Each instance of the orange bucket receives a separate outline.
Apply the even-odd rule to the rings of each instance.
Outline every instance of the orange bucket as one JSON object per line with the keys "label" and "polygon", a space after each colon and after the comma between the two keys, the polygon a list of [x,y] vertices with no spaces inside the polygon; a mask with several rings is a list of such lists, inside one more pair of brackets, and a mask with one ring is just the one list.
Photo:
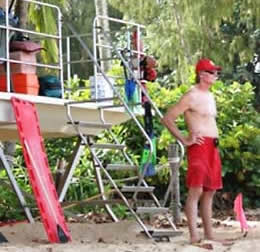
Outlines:
{"label": "orange bucket", "polygon": [[[11,75],[11,82],[13,86],[13,92],[16,93],[20,93],[34,95],[38,95],[39,91],[39,83],[38,78],[36,74],[31,74],[17,73]],[[5,92],[7,91],[6,84],[6,77],[7,76],[4,75],[0,76],[0,91]]]}

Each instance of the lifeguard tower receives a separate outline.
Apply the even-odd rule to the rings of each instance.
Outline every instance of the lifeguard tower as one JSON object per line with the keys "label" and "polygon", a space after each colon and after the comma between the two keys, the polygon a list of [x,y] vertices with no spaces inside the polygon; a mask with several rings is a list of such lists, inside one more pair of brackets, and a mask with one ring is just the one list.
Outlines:
{"label": "lifeguard tower", "polygon": [[[18,28],[10,24],[9,18],[5,17],[5,22],[0,25],[1,34],[5,34],[5,51],[0,60],[5,67],[5,92],[0,92],[0,140],[3,141],[20,139],[25,128],[21,110],[15,108],[22,106],[25,110],[28,104],[33,106],[38,116],[38,121],[34,123],[39,127],[43,138],[52,138],[78,136],[78,142],[73,155],[73,160],[63,175],[63,180],[57,191],[59,202],[63,201],[73,176],[74,171],[84,148],[89,148],[92,157],[102,201],[113,221],[119,221],[111,207],[112,201],[107,199],[104,188],[104,178],[109,181],[121,200],[122,204],[126,205],[139,224],[146,235],[150,238],[170,237],[179,234],[171,218],[167,214],[169,209],[162,206],[154,193],[154,187],[147,185],[145,174],[147,168],[146,165],[141,173],[137,165],[132,160],[125,145],[121,144],[111,129],[113,125],[117,125],[131,119],[135,122],[137,127],[142,133],[150,149],[148,160],[152,158],[153,144],[151,139],[136,116],[142,113],[141,99],[137,99],[134,104],[129,104],[125,98],[124,91],[124,86],[116,85],[115,78],[124,80],[123,76],[110,76],[103,70],[101,62],[119,60],[125,69],[137,85],[137,96],[142,94],[149,102],[157,115],[162,116],[160,112],[151,99],[140,81],[142,75],[139,62],[145,53],[141,50],[139,40],[144,26],[134,23],[108,17],[98,16],[93,20],[93,31],[91,35],[93,39],[93,52],[88,48],[84,36],[90,35],[79,35],[72,25],[66,22],[57,6],[30,0],[23,0],[31,4],[36,5],[40,8],[52,8],[57,14],[57,34],[45,34],[30,30]],[[61,86],[61,97],[57,98],[14,92],[13,74],[12,69],[16,65],[34,66],[41,72],[45,69],[53,69],[57,71]],[[21,32],[37,38],[55,40],[58,48],[58,61],[53,64],[47,64],[14,58],[10,54],[10,46],[9,41],[10,35],[15,32]],[[77,40],[88,55],[87,61],[92,62],[94,74],[91,78],[91,96],[89,100],[77,101],[71,100],[68,89],[64,87],[65,79],[71,78],[73,74],[71,68],[73,63],[78,62],[73,60],[70,54],[70,44],[73,39]],[[145,224],[139,215],[150,214],[165,213],[172,228],[165,230],[155,230]],[[33,218],[22,193],[18,186],[2,150],[1,151],[1,161],[6,170],[17,195],[29,221],[34,222]],[[104,20],[108,23],[116,22],[127,35],[126,44],[120,46],[113,38],[116,34],[99,26]],[[136,172],[136,179],[129,184],[119,186],[113,178],[113,173],[123,170],[130,170]],[[119,163],[106,163],[99,154],[101,150],[117,150],[120,161]],[[28,146],[30,135],[24,140],[24,147],[33,170],[35,170],[33,159],[37,161],[37,158]],[[148,195],[154,203],[148,207],[138,205],[138,197],[140,193]],[[95,142],[95,136],[104,131],[109,134],[111,141],[105,143]],[[131,48],[131,33],[134,29],[137,34],[137,48]],[[97,51],[101,48],[110,51],[110,57],[102,59]],[[71,36],[62,37],[62,20],[71,32]],[[180,163],[183,155],[183,148],[180,143],[180,157],[175,159],[176,163]],[[6,0],[4,8],[8,14],[9,1]],[[131,65],[133,57],[136,63],[134,70]],[[41,188],[42,184],[36,184],[36,188]],[[40,137],[34,141],[41,141]],[[66,76],[63,74],[66,67]],[[19,121],[16,116],[20,116]],[[21,125],[17,125],[18,120]]]}

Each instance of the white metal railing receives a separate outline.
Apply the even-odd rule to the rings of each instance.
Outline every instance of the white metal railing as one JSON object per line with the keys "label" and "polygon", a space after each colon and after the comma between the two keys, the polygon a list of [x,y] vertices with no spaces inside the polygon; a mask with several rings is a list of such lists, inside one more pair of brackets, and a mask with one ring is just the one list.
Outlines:
{"label": "white metal railing", "polygon": [[[59,71],[59,77],[61,82],[62,96],[64,98],[64,82],[63,75],[62,42],[62,14],[59,7],[55,5],[37,1],[31,0],[18,0],[23,1],[41,6],[52,8],[57,11],[57,23],[58,29],[57,34],[52,34],[42,33],[26,29],[22,29],[15,27],[9,25],[9,0],[6,0],[5,5],[5,25],[0,25],[0,29],[6,29],[6,57],[4,58],[0,57],[0,61],[6,62],[6,70],[7,92],[11,92],[11,82],[10,75],[11,71],[10,67],[10,63],[25,64],[39,67],[43,67],[51,69],[55,69]],[[51,64],[33,63],[10,59],[9,46],[9,42],[10,32],[22,32],[35,35],[46,38],[55,39],[58,41],[58,64]]]}
{"label": "white metal railing", "polygon": [[[155,112],[161,119],[163,115],[151,99],[147,91],[143,86],[140,81],[141,78],[140,63],[141,58],[144,54],[140,47],[140,29],[146,28],[142,25],[134,23],[116,19],[108,17],[98,16],[93,20],[93,56],[82,39],[80,35],[76,36],[82,46],[88,53],[90,58],[93,62],[94,68],[94,75],[95,95],[96,96],[92,98],[98,102],[100,100],[97,93],[98,89],[97,77],[100,73],[108,84],[109,84],[114,93],[124,105],[126,111],[131,117],[135,122],[141,131],[145,138],[149,144],[150,148],[150,154],[148,159],[150,159],[152,155],[153,150],[153,146],[150,138],[147,134],[138,120],[116,88],[113,85],[106,74],[100,66],[98,62],[102,61],[98,56],[97,50],[101,47],[109,49],[115,53],[118,59],[122,62],[124,66],[138,85],[137,85],[140,91],[141,96],[141,92],[145,95]],[[137,32],[137,40],[136,42],[137,50],[133,50],[130,45],[130,35],[128,37],[127,48],[119,48],[117,44],[112,41],[110,31],[103,31],[102,27],[98,27],[98,20],[99,18],[106,20],[114,22],[121,23],[132,28],[134,27]],[[134,75],[133,71],[126,60],[121,53],[123,49],[127,49],[137,57],[138,61],[137,65],[138,67],[138,73]],[[97,30],[99,30],[106,39],[107,44],[97,43],[97,36],[98,38]],[[182,144],[177,140],[180,147],[180,160],[182,160],[184,153],[184,148]],[[73,27],[69,27],[75,36],[76,32]],[[144,170],[142,178],[139,181],[140,184],[145,173]],[[131,29],[127,29],[129,35]]]}
{"label": "white metal railing", "polygon": [[[146,97],[157,115],[162,119],[162,114],[160,111],[151,99],[147,91],[143,86],[140,81],[142,76],[140,68],[140,63],[141,57],[145,55],[145,54],[140,47],[141,43],[140,44],[141,31],[145,26],[135,23],[121,20],[104,16],[96,16],[93,22],[93,52],[92,54],[83,39],[87,34],[83,35],[77,34],[73,27],[69,27],[73,35],[69,37],[69,42],[70,44],[70,39],[76,37],[85,51],[86,51],[90,59],[93,63],[94,75],[94,80],[95,96],[90,99],[94,102],[100,102],[104,100],[98,96],[98,82],[97,76],[101,75],[108,84],[113,91],[115,96],[117,96],[121,101],[125,108],[127,113],[133,118],[135,122],[138,126],[145,138],[149,144],[150,148],[150,154],[149,159],[151,158],[153,150],[153,146],[150,138],[145,131],[139,121],[138,121],[126,102],[110,80],[107,75],[100,66],[99,62],[102,60],[98,55],[98,49],[102,48],[106,48],[112,51],[115,55],[117,59],[119,59],[135,81],[138,85],[137,86],[139,89],[139,94],[143,93]],[[127,39],[126,46],[120,48],[117,43],[111,39],[111,31],[104,31],[102,27],[98,27],[98,19],[108,20],[106,21],[120,23],[126,26]],[[129,65],[126,59],[122,56],[122,51],[126,49],[129,50],[136,59],[137,57],[137,74],[133,73],[133,71]],[[137,39],[136,44],[137,50],[133,50],[131,46],[130,31],[132,35],[133,30],[137,30]],[[97,43],[98,36],[98,32],[102,34],[106,38],[106,42],[102,44],[100,41]],[[184,148],[182,144],[177,140],[180,147],[180,160],[182,160],[184,153]],[[68,50],[67,52],[67,63],[72,64],[73,62],[70,57]],[[69,48],[67,43],[67,51]],[[84,103],[85,101],[81,101]]]}
{"label": "white metal railing", "polygon": [[[138,67],[137,72],[137,76],[141,77],[140,66],[140,62],[141,56],[145,54],[141,50],[140,46],[141,30],[145,30],[145,26],[134,22],[126,21],[118,19],[105,16],[96,16],[94,20],[93,21],[93,55],[96,60],[97,60],[98,56],[98,52],[97,52],[99,48],[103,48],[112,50],[116,49],[111,45],[111,41],[108,41],[108,44],[103,44],[99,41],[100,42],[97,42],[98,36],[98,30],[100,33],[100,28],[98,27],[100,20],[102,20],[113,23],[121,24],[126,26],[127,34],[127,43],[126,47],[120,48],[117,46],[117,50],[119,51],[127,49],[133,53],[137,55],[137,63]],[[133,50],[131,47],[130,29],[134,30],[132,28],[136,29],[137,33],[137,50]],[[98,69],[96,64],[94,64],[94,79],[95,97],[97,100],[98,96],[97,77],[100,72]],[[109,37],[111,33],[110,31],[104,31],[109,33],[110,34],[106,34],[105,37]],[[139,95],[141,95],[140,91],[139,90]]]}
{"label": "white metal railing", "polygon": [[[66,57],[66,61],[63,60],[63,65],[66,66],[67,74],[67,80],[71,79],[72,78],[71,67],[74,64],[81,63],[92,62],[92,60],[88,59],[80,59],[72,60],[71,53],[71,43],[72,39],[76,39],[76,36],[72,35],[69,35],[62,39],[65,40]],[[81,34],[78,36],[82,38],[87,37],[92,37],[92,33],[87,33],[85,34]]]}
{"label": "white metal railing", "polygon": [[[146,96],[149,102],[152,106],[157,115],[162,119],[162,115],[160,111],[151,99],[147,91],[140,82],[141,72],[140,67],[140,63],[141,57],[145,54],[140,47],[140,43],[141,33],[145,28],[145,26],[132,22],[117,19],[105,16],[96,16],[93,22],[93,52],[92,57],[89,57],[93,64],[94,76],[94,80],[95,96],[91,98],[97,102],[99,102],[98,89],[97,76],[102,75],[109,84],[116,95],[118,92],[113,86],[107,75],[103,72],[98,63],[102,60],[98,56],[98,50],[101,48],[105,48],[113,51],[116,56],[124,65],[130,73],[135,80],[139,89],[141,96],[141,92]],[[112,41],[110,34],[114,31],[104,31],[102,27],[98,27],[99,19],[106,20],[106,21],[124,25],[124,30],[127,34],[127,39],[126,46],[120,48],[120,46]],[[132,70],[129,66],[127,61],[122,55],[121,51],[126,50],[124,49],[128,49],[137,59],[137,64],[138,68],[137,70],[137,74],[134,74]],[[78,34],[76,35],[74,34],[68,38],[70,44],[70,39],[75,37],[79,40],[82,47],[87,51],[89,50],[86,45],[82,39],[86,36],[89,36],[89,34]],[[130,34],[133,30],[137,30],[137,40],[136,42],[137,50],[135,50],[131,47],[131,43]],[[107,38],[106,43],[97,42],[98,38],[98,32]],[[73,64],[68,51],[69,46],[67,43],[67,63]],[[178,141],[177,141],[180,146],[181,154],[181,160],[184,154],[184,148],[182,144]],[[150,139],[145,132],[142,132],[149,143],[152,149],[152,144],[150,143]],[[129,109],[126,104],[126,109],[132,118],[134,117]],[[83,62],[79,60],[74,62]],[[71,71],[69,76],[67,77],[71,76]],[[122,101],[123,105],[124,103],[123,99]],[[135,122],[138,124],[140,122]],[[140,124],[140,128],[142,128]]]}
{"label": "white metal railing", "polygon": [[[152,100],[149,95],[147,91],[141,83],[140,80],[141,75],[140,70],[140,61],[141,55],[145,55],[144,54],[140,47],[140,39],[141,29],[145,29],[145,26],[135,23],[116,19],[104,16],[98,16],[94,19],[93,26],[93,43],[94,57],[97,62],[97,48],[106,46],[112,50],[114,50],[118,57],[126,68],[131,74],[136,83],[137,83],[140,90],[149,102],[157,115],[161,118],[163,117],[161,112]],[[137,33],[137,40],[136,42],[137,46],[137,50],[131,50],[131,51],[137,55],[138,61],[138,72],[137,77],[133,72],[128,63],[123,56],[121,52],[122,48],[118,48],[111,40],[109,32],[103,31],[103,35],[108,38],[110,44],[109,46],[96,43],[97,34],[96,30],[97,24],[97,19],[102,19],[120,23],[136,27]],[[150,138],[142,128],[141,125],[141,131],[149,143],[150,147],[150,154],[148,158],[149,161],[152,155],[153,149],[152,143]],[[180,163],[184,156],[184,146],[178,139],[177,142],[180,147]],[[99,68],[96,63],[94,66],[94,76],[96,76]],[[136,122],[140,127],[138,120]],[[95,78],[95,85],[97,84]],[[143,175],[144,177],[145,172],[144,170]],[[130,49],[130,44],[128,48]]]}
{"label": "white metal railing", "polygon": [[[98,51],[100,48],[104,48],[112,52],[114,50],[113,46],[109,43],[105,44],[101,42],[97,42],[98,32],[98,20],[102,19],[110,21],[110,25],[114,23],[121,25],[122,31],[118,28],[116,31],[112,30],[109,31],[110,35],[113,34],[119,35],[119,34],[124,36],[124,44],[121,48],[117,46],[117,50],[126,50],[126,49],[134,55],[135,55],[138,61],[137,64],[138,68],[136,72],[139,77],[140,75],[140,62],[141,56],[145,54],[140,50],[140,44],[141,30],[145,30],[145,26],[139,24],[118,19],[109,17],[97,16],[93,21],[92,29],[92,33],[78,34],[78,36],[72,35],[63,38],[64,42],[65,42],[64,51],[66,54],[63,61],[64,69],[66,69],[66,76],[67,80],[71,79],[74,74],[72,71],[72,64],[82,64],[88,62],[94,62],[90,57],[87,58],[83,57],[75,59],[71,51],[71,44],[72,40],[80,38],[86,42],[85,38],[92,36],[91,37],[93,41],[93,50],[91,50],[95,60],[100,61],[110,61],[117,59],[121,60],[116,54],[108,58],[104,58],[98,57]],[[102,76],[101,72],[97,68],[96,64],[93,64],[93,82],[91,86],[94,90],[93,100],[98,100],[99,97],[98,92],[98,83],[99,81],[98,76]],[[131,40],[130,35],[133,29],[137,29],[137,50],[133,50],[131,47]],[[116,78],[118,79],[125,77],[120,77],[110,76],[114,79]],[[141,93],[139,89],[139,96],[141,96]]]}

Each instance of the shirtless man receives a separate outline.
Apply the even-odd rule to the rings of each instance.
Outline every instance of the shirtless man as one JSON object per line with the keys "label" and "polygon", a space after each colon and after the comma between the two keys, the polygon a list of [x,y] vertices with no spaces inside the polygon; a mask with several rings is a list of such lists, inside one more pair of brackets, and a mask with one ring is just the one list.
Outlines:
{"label": "shirtless man", "polygon": [[[200,201],[200,214],[203,222],[204,234],[204,238],[210,240],[214,240],[211,221],[212,213],[212,201],[216,190],[222,188],[221,167],[221,163],[217,148],[218,131],[216,123],[216,107],[214,98],[212,94],[209,90],[216,80],[221,67],[214,65],[214,63],[208,59],[200,59],[196,66],[197,84],[188,91],[180,100],[177,104],[170,107],[161,121],[177,139],[182,142],[184,146],[187,146],[188,168],[186,180],[186,184],[188,188],[188,194],[185,207],[185,212],[187,217],[191,243],[196,243],[200,241],[197,226],[198,205]],[[187,137],[183,136],[177,127],[175,121],[178,116],[183,113],[188,128],[189,134]]]}

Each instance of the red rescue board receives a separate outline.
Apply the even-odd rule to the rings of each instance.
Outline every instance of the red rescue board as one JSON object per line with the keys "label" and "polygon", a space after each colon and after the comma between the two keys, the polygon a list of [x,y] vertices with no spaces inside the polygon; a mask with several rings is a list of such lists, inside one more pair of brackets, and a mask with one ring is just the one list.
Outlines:
{"label": "red rescue board", "polygon": [[61,206],[58,199],[52,176],[50,170],[42,136],[40,130],[38,117],[36,109],[33,103],[12,97],[11,100],[15,116],[20,139],[22,145],[24,158],[28,171],[28,173],[32,187],[40,213],[43,224],[49,240],[52,243],[62,243],[71,241],[71,236],[67,227]]}

